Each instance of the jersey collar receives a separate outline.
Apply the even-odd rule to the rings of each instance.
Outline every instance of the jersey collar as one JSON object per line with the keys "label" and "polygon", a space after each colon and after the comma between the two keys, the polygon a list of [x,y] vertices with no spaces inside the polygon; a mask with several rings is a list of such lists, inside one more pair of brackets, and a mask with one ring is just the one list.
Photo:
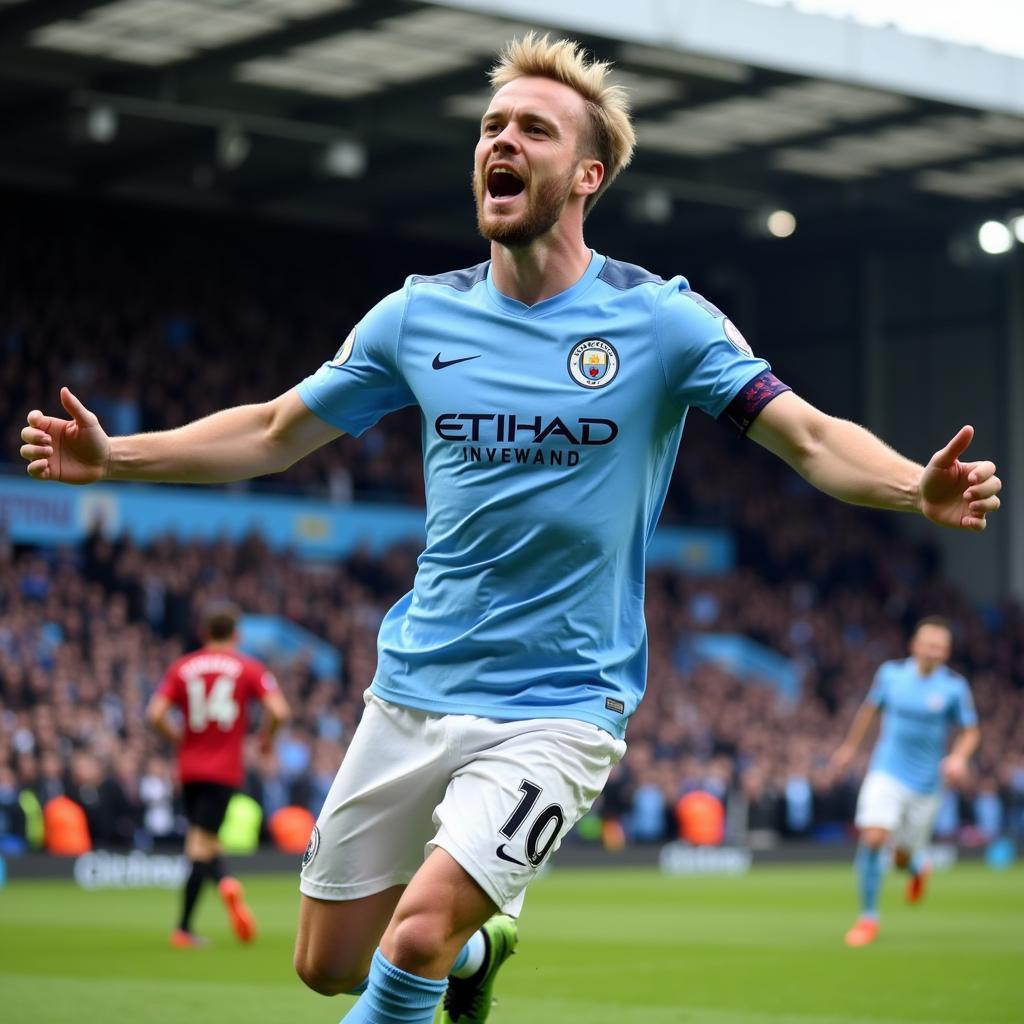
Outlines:
{"label": "jersey collar", "polygon": [[591,249],[590,263],[581,277],[567,289],[538,303],[527,305],[500,292],[494,284],[492,278],[492,264],[488,264],[486,279],[487,292],[491,302],[504,312],[523,318],[535,318],[547,315],[571,304],[588,289],[601,272],[607,259]]}

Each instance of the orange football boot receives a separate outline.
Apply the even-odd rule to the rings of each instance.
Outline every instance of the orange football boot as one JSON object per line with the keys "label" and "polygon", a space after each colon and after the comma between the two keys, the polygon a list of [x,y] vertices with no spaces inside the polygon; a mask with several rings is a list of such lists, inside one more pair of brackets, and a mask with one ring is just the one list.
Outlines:
{"label": "orange football boot", "polygon": [[928,879],[931,873],[931,868],[926,866],[908,879],[905,892],[905,898],[908,903],[913,904],[920,902],[924,897]]}
{"label": "orange football boot", "polygon": [[169,940],[171,947],[180,949],[195,948],[202,948],[206,946],[209,940],[182,929],[174,929],[171,934]]}
{"label": "orange football boot", "polygon": [[879,931],[879,923],[877,919],[869,918],[861,918],[855,924],[845,935],[844,940],[846,945],[852,947],[860,947],[870,944],[877,938]]}
{"label": "orange football boot", "polygon": [[245,943],[251,942],[255,937],[257,930],[255,920],[251,911],[245,901],[243,887],[237,879],[229,876],[222,879],[218,886],[219,893],[227,911],[231,925],[238,939]]}

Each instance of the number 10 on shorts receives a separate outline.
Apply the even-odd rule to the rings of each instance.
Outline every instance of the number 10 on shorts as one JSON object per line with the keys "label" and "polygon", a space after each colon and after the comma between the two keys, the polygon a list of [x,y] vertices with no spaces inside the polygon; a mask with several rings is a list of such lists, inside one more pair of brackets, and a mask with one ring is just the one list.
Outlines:
{"label": "number 10 on shorts", "polygon": [[[552,803],[539,812],[533,820],[525,840],[525,854],[532,867],[539,866],[558,838],[566,818],[560,805]],[[538,802],[543,789],[531,781],[523,780],[518,788],[523,795],[516,807],[499,830],[499,834],[510,840],[519,832]],[[509,854],[503,842],[497,849],[497,855],[502,859],[516,863],[522,863]]]}

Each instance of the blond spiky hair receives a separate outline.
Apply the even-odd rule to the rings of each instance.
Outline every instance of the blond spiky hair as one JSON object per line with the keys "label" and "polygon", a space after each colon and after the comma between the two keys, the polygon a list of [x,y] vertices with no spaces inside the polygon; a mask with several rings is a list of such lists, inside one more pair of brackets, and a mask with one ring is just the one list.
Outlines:
{"label": "blond spiky hair", "polygon": [[578,42],[566,39],[551,41],[547,35],[540,36],[532,31],[506,44],[489,76],[493,91],[519,78],[528,77],[550,78],[574,89],[585,101],[590,130],[588,136],[581,139],[581,149],[601,161],[605,169],[605,176],[598,190],[586,198],[584,213],[588,213],[599,197],[631,160],[636,139],[631,121],[628,93],[622,86],[605,82],[611,63],[589,58]]}

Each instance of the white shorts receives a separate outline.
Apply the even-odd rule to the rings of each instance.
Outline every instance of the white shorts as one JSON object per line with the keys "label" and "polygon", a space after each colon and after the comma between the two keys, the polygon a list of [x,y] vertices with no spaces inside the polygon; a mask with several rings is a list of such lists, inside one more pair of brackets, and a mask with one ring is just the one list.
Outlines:
{"label": "white shorts", "polygon": [[303,860],[299,890],[310,897],[349,901],[410,881],[433,846],[446,850],[504,912],[516,915],[522,907],[525,888],[574,824],[585,814],[602,789],[613,766],[622,758],[627,745],[594,725],[570,719],[495,720],[469,715],[438,715],[396,705],[366,691],[366,709],[328,795]]}
{"label": "white shorts", "polygon": [[897,848],[912,851],[918,850],[928,844],[941,800],[940,793],[922,794],[913,790],[892,776],[880,771],[870,771],[864,780],[858,798],[855,823],[859,829],[881,828],[891,833],[892,841]]}

